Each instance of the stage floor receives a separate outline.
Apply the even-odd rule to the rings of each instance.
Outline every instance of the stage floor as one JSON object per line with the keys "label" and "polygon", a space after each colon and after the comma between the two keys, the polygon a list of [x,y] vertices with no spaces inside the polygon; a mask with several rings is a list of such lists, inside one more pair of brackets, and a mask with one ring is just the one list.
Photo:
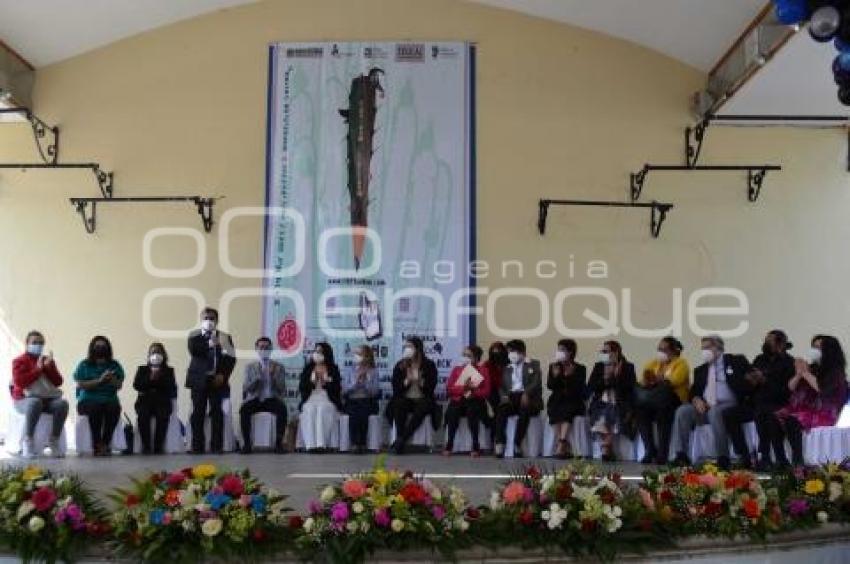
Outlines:
{"label": "stage floor", "polygon": [[[317,496],[318,486],[336,481],[349,473],[369,469],[374,465],[377,455],[328,454],[286,454],[256,453],[249,455],[232,454],[199,456],[179,454],[155,456],[134,455],[128,456],[114,455],[108,458],[96,458],[71,454],[64,459],[40,458],[29,461],[2,452],[0,463],[25,465],[33,462],[48,469],[78,474],[102,497],[113,489],[127,485],[129,475],[143,476],[151,471],[172,470],[208,462],[223,468],[238,469],[247,468],[262,481],[288,495],[292,509],[302,511],[309,500]],[[542,468],[562,467],[563,461],[548,458],[496,459],[492,457],[471,458],[467,455],[456,455],[446,458],[438,454],[407,454],[403,456],[388,454],[386,458],[387,467],[402,470],[410,470],[444,483],[453,483],[464,489],[473,504],[486,504],[495,485],[527,465],[534,464]],[[598,467],[620,472],[626,480],[638,480],[642,471],[653,467],[631,462],[604,464],[597,462]]]}

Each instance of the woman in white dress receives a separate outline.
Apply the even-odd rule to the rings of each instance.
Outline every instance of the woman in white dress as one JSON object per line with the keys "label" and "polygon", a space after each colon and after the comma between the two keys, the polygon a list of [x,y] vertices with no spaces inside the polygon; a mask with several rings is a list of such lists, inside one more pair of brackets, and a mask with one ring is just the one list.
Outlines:
{"label": "woman in white dress", "polygon": [[335,363],[332,348],[327,342],[320,342],[316,346],[302,372],[299,385],[302,401],[299,408],[301,412],[300,420],[301,432],[305,449],[309,452],[322,452],[332,447],[331,440],[335,429],[338,433],[338,420],[341,409],[341,381],[339,369]]}

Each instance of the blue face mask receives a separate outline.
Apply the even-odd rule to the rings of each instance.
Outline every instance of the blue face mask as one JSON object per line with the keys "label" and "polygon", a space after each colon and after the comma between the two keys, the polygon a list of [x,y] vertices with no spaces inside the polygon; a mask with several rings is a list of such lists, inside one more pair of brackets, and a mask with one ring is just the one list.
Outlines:
{"label": "blue face mask", "polygon": [[27,354],[38,357],[42,354],[44,346],[43,344],[28,344],[26,350]]}

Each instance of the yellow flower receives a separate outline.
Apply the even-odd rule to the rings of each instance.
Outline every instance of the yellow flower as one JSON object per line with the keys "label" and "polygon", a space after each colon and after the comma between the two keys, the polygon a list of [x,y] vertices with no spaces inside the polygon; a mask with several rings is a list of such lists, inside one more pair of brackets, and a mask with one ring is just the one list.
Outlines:
{"label": "yellow flower", "polygon": [[44,471],[39,467],[34,465],[30,465],[22,472],[22,476],[23,480],[27,481],[31,481],[36,479],[44,475]]}
{"label": "yellow flower", "polygon": [[390,474],[386,471],[382,469],[377,469],[374,474],[374,479],[376,483],[380,486],[386,486],[390,479]]}
{"label": "yellow flower", "polygon": [[211,477],[215,475],[217,471],[216,467],[211,464],[202,464],[195,466],[192,470],[193,477],[200,479],[203,479]]}
{"label": "yellow flower", "polygon": [[703,473],[716,475],[719,469],[716,465],[709,463],[708,463],[703,466],[702,471],[703,469]]}
{"label": "yellow flower", "polygon": [[805,493],[811,495],[815,495],[820,493],[825,490],[825,485],[823,481],[819,479],[814,479],[806,481],[804,488]]}

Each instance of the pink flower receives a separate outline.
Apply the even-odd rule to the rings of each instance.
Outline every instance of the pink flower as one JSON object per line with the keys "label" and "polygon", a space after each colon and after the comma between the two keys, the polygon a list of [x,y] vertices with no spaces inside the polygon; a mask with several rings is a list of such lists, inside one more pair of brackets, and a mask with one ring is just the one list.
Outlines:
{"label": "pink flower", "polygon": [[355,479],[351,479],[344,482],[342,486],[342,490],[345,495],[352,499],[357,499],[364,496],[366,494],[367,488],[366,484],[360,480]]}
{"label": "pink flower", "polygon": [[389,511],[387,508],[382,508],[375,511],[374,516],[375,524],[381,527],[388,527],[391,523],[391,519]]}
{"label": "pink flower", "polygon": [[31,500],[37,511],[42,512],[49,510],[55,503],[57,499],[56,493],[51,488],[43,487],[35,491],[32,496]]}
{"label": "pink flower", "polygon": [[511,505],[521,503],[525,498],[525,487],[521,482],[513,481],[508,484],[504,489],[502,495],[503,498],[506,503]]}
{"label": "pink flower", "polygon": [[534,499],[534,493],[532,489],[528,487],[525,487],[523,491],[523,501],[526,503],[531,503]]}
{"label": "pink flower", "polygon": [[241,496],[244,492],[244,485],[242,481],[237,475],[230,474],[223,477],[220,482],[220,486],[224,492],[232,497],[236,497]]}
{"label": "pink flower", "polygon": [[333,521],[339,523],[344,522],[348,519],[349,515],[349,510],[348,505],[344,502],[336,502],[332,507],[331,512],[331,516]]}
{"label": "pink flower", "polygon": [[166,479],[166,484],[172,487],[176,487],[182,484],[186,480],[186,475],[182,471],[178,471],[169,475]]}
{"label": "pink flower", "polygon": [[239,505],[242,507],[247,507],[251,505],[252,501],[252,496],[244,494],[240,496],[239,501]]}
{"label": "pink flower", "polygon": [[167,512],[163,514],[162,520],[162,524],[167,526],[171,523],[172,519],[172,514],[169,512]]}
{"label": "pink flower", "polygon": [[719,484],[719,480],[717,476],[713,474],[706,474],[708,473],[699,475],[699,483],[709,488],[715,488]]}
{"label": "pink flower", "polygon": [[440,521],[445,517],[446,513],[445,509],[441,505],[436,505],[432,507],[432,514],[436,520]]}
{"label": "pink flower", "polygon": [[639,495],[642,503],[645,507],[651,511],[655,511],[655,503],[651,495],[647,490],[643,488],[639,488]]}

